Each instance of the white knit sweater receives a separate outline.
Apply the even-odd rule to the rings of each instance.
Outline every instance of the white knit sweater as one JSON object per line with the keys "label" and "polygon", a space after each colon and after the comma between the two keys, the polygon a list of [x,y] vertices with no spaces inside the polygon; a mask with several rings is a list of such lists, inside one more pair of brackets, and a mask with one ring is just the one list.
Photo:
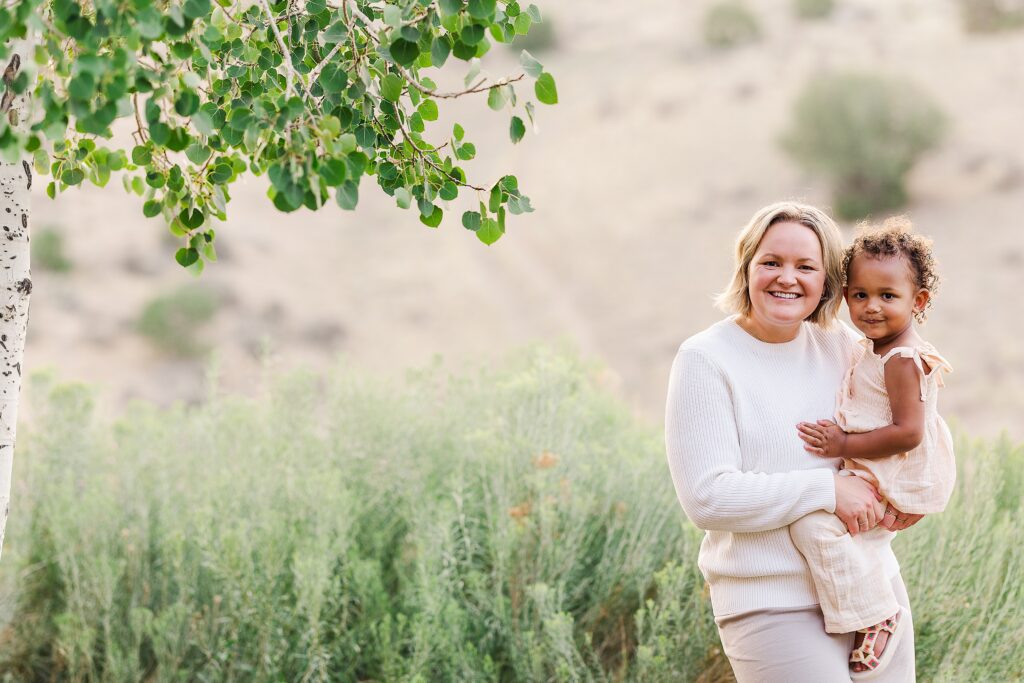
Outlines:
{"label": "white knit sweater", "polygon": [[[796,431],[797,422],[833,418],[837,390],[857,348],[857,334],[840,322],[828,330],[806,322],[793,342],[767,343],[754,338],[729,317],[683,342],[672,366],[666,411],[667,455],[677,496],[691,522],[707,531],[699,553],[699,566],[710,587],[714,615],[721,616],[768,608],[789,608],[818,604],[807,564],[790,539],[788,524],[812,511],[835,511],[834,473],[840,461],[824,460],[805,451]],[[880,530],[876,544],[888,577],[899,571],[890,547],[891,534]]]}

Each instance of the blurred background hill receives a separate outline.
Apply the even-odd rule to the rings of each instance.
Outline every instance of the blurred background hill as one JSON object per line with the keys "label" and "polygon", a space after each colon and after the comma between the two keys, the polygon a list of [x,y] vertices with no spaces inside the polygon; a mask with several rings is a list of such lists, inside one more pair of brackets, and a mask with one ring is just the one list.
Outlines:
{"label": "blurred background hill", "polygon": [[[539,111],[539,130],[514,147],[505,134],[508,116],[490,111],[483,100],[462,102],[432,127],[443,140],[456,114],[481,155],[467,166],[477,179],[491,183],[503,171],[515,173],[537,212],[510,220],[506,237],[486,248],[451,217],[437,231],[425,227],[364,178],[359,209],[280,214],[265,197],[266,180],[251,177],[237,184],[227,223],[217,227],[220,260],[197,280],[174,263],[175,242],[160,219],[143,219],[140,199],[115,186],[70,191],[52,202],[34,183],[34,290],[26,365],[99,386],[102,405],[115,410],[137,397],[163,403],[201,400],[211,353],[222,388],[250,392],[267,353],[277,365],[325,367],[340,355],[374,371],[397,374],[441,355],[449,367],[494,358],[531,340],[565,340],[608,365],[607,381],[652,423],[660,422],[669,364],[680,341],[721,317],[710,301],[728,277],[734,234],[759,206],[790,197],[834,209],[837,203],[827,173],[803,169],[782,145],[802,91],[815,78],[851,70],[911,84],[912,99],[931,102],[943,117],[942,133],[906,174],[907,212],[919,231],[934,237],[943,283],[923,333],[954,365],[941,410],[978,438],[1005,431],[1024,439],[1024,306],[1022,302],[1024,177],[1024,31],[1016,29],[1023,10],[1010,3],[942,0],[749,1],[731,8],[723,29],[707,24],[715,1],[603,3],[561,0],[541,4],[546,22],[526,45],[558,80],[560,104]],[[517,71],[517,51],[496,45],[483,64],[495,78]]]}

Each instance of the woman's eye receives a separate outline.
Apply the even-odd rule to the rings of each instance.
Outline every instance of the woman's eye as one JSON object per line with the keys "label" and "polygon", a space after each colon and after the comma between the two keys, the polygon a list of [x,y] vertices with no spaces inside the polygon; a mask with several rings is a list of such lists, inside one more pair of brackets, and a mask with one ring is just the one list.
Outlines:
{"label": "woman's eye", "polygon": [[801,266],[801,269],[810,272],[814,271],[815,269],[814,267],[807,265]]}
{"label": "woman's eye", "polygon": [[763,265],[767,266],[774,267],[778,266],[778,262],[773,260],[771,260],[763,262]]}

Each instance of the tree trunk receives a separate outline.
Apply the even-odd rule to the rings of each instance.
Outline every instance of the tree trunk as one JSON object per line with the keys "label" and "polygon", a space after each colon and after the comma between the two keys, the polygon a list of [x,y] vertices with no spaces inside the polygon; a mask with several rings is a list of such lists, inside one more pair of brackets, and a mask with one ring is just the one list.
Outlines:
{"label": "tree trunk", "polygon": [[[23,357],[27,329],[29,302],[31,290],[29,247],[29,210],[32,169],[28,161],[21,160],[14,163],[0,161],[0,285],[0,552],[2,552],[4,534],[8,516]],[[27,97],[14,95],[9,86],[31,57],[31,46],[26,42],[12,43],[9,61],[3,73],[3,96],[0,102],[0,116],[8,117],[9,124],[23,129],[28,123]]]}

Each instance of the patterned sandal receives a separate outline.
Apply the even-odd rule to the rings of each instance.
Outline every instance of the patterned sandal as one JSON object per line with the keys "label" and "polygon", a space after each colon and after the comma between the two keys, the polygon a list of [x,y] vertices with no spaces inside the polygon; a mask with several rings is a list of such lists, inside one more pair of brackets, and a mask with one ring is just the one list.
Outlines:
{"label": "patterned sandal", "polygon": [[[904,629],[898,628],[902,618],[902,609],[892,617],[877,625],[861,629],[856,632],[866,634],[860,646],[852,651],[849,660],[851,665],[859,663],[864,665],[868,669],[863,671],[850,671],[850,676],[853,681],[865,681],[876,677],[884,670],[893,659],[901,636]],[[883,631],[889,634],[881,655],[876,655],[875,648],[878,634]]]}

